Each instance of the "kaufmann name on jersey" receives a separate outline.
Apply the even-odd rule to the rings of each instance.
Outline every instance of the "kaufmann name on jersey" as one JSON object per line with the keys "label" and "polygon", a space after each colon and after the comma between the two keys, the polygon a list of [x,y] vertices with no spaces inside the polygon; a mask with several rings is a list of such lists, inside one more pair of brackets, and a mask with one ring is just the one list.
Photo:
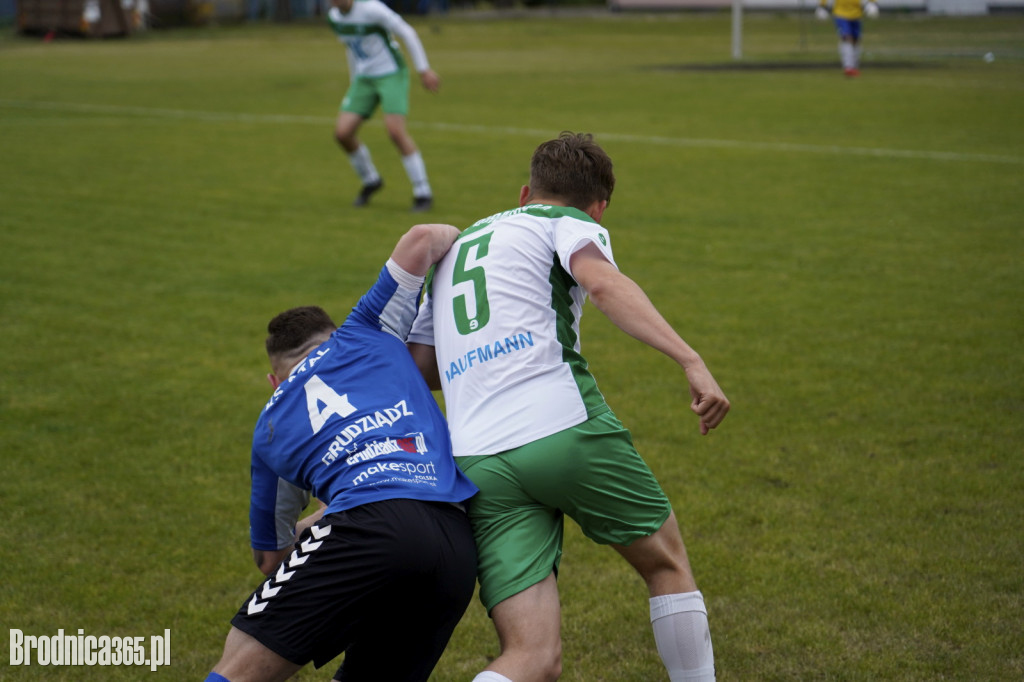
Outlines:
{"label": "kaufmann name on jersey", "polygon": [[533,331],[523,331],[469,350],[461,357],[451,362],[449,368],[445,370],[446,379],[450,383],[467,372],[484,363],[525,350],[534,346]]}

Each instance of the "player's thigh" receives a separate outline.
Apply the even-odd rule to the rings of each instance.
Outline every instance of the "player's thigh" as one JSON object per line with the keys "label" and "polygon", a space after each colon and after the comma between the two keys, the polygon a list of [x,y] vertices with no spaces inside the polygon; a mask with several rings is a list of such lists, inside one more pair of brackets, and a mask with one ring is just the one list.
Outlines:
{"label": "player's thigh", "polygon": [[342,101],[339,111],[356,114],[364,119],[369,118],[380,103],[380,96],[373,78],[356,77],[351,84]]}
{"label": "player's thigh", "polygon": [[439,659],[472,597],[476,580],[476,554],[470,526],[465,513],[443,503],[407,503],[408,512],[404,516],[410,538],[390,563],[396,567],[390,589],[377,595],[362,629],[347,650],[342,680],[426,680]]}
{"label": "player's thigh", "polygon": [[[392,598],[379,600],[372,615],[364,622],[365,629],[346,650],[342,681],[355,680],[374,682],[381,680],[426,680],[442,655],[473,594],[475,571],[470,571],[469,590],[445,591],[443,581],[412,578],[395,586]],[[447,580],[461,582],[463,577],[451,574],[438,574]]]}
{"label": "player's thigh", "polygon": [[836,17],[834,21],[838,37],[842,40],[855,41],[859,40],[861,24],[856,20],[847,19],[840,17]]}
{"label": "player's thigh", "polygon": [[525,652],[544,666],[559,661],[561,654],[560,625],[560,604],[556,577],[553,573],[543,580],[497,604],[490,613],[498,634],[503,652]]}
{"label": "player's thigh", "polygon": [[381,109],[384,114],[396,114],[404,117],[408,115],[409,109],[409,73],[407,69],[402,69],[395,73],[374,79],[374,83],[379,99]]}
{"label": "player's thigh", "polygon": [[658,531],[671,513],[671,505],[650,469],[636,450],[629,432],[610,411],[575,426],[531,444],[533,465],[522,467],[526,488],[534,497],[561,510],[578,524],[586,536],[598,543],[626,545]]}
{"label": "player's thigh", "polygon": [[300,666],[280,656],[246,633],[232,626],[226,639],[224,653],[221,659],[213,670],[228,679],[245,679],[261,674],[264,679],[285,680],[299,670]]}
{"label": "player's thigh", "polygon": [[[319,667],[364,638],[388,637],[376,626],[381,610],[398,613],[398,608],[383,608],[400,597],[403,604],[412,604],[435,614],[435,625],[444,625],[455,616],[437,610],[438,599],[461,615],[472,596],[474,585],[475,555],[471,529],[465,514],[449,505],[401,500],[387,500],[328,515],[303,533],[294,553],[243,605],[231,623],[286,659],[300,665],[312,660]],[[438,524],[438,515],[447,520]]]}
{"label": "player's thigh", "polygon": [[481,489],[470,503],[470,517],[477,546],[480,599],[488,611],[501,601],[541,581],[558,568],[562,550],[563,528],[561,511],[532,497],[519,481],[515,460],[505,454],[477,457],[460,457],[457,461],[469,478]]}
{"label": "player's thigh", "polygon": [[387,586],[378,568],[390,550],[388,542],[362,530],[366,525],[359,515],[360,509],[326,516],[303,533],[295,550],[281,565],[243,604],[232,620],[233,626],[257,640],[280,656],[298,665],[329,660],[346,648],[370,607],[366,597]]}

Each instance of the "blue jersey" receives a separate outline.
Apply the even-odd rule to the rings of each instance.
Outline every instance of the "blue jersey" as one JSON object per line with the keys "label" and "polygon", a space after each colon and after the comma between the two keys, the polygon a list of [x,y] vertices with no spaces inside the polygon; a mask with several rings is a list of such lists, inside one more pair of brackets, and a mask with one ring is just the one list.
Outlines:
{"label": "blue jersey", "polygon": [[257,421],[252,444],[252,491],[250,511],[250,530],[253,549],[281,550],[293,541],[291,530],[308,498],[308,491],[327,504],[326,514],[378,501],[397,498],[458,503],[468,499],[478,491],[454,463],[449,432],[443,414],[407,350],[404,342],[415,314],[419,291],[399,286],[385,266],[374,286],[363,296],[341,327],[302,361],[274,393]]}

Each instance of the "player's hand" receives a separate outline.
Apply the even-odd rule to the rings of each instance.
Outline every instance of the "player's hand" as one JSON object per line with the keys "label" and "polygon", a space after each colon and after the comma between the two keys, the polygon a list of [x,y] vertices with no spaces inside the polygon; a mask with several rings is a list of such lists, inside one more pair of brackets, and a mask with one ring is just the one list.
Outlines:
{"label": "player's hand", "polygon": [[440,78],[433,70],[428,69],[420,73],[421,81],[424,87],[431,92],[438,92],[440,85]]}
{"label": "player's hand", "polygon": [[865,15],[870,18],[877,18],[879,14],[879,9],[878,5],[874,2],[868,2],[865,6]]}
{"label": "player's hand", "polygon": [[815,15],[818,20],[825,21],[829,19],[829,13],[826,7],[819,5],[815,11]]}
{"label": "player's hand", "polygon": [[728,399],[706,367],[701,366],[687,369],[686,371],[692,397],[691,410],[700,417],[700,425],[701,435],[706,435],[720,424],[730,409],[730,404]]}

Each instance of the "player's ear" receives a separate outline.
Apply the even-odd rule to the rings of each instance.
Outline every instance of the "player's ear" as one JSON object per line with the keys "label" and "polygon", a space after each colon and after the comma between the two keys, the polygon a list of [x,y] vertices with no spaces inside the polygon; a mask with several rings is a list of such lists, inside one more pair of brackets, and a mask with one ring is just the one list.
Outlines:
{"label": "player's ear", "polygon": [[520,190],[519,205],[520,207],[525,206],[529,198],[530,194],[530,189],[529,185],[523,185]]}
{"label": "player's ear", "polygon": [[271,373],[267,373],[266,377],[274,390],[276,390],[281,383],[278,379],[275,374]]}
{"label": "player's ear", "polygon": [[587,209],[585,213],[595,220],[596,222],[600,223],[604,212],[609,204],[608,200],[599,200],[592,203]]}

